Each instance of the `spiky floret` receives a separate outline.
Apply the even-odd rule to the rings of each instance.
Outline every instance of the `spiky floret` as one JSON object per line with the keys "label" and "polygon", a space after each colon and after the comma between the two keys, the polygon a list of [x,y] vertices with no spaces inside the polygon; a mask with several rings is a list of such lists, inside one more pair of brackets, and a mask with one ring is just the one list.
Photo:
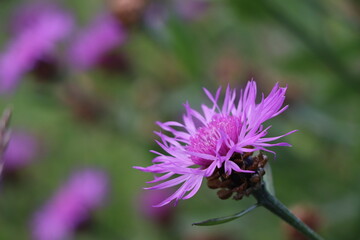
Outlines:
{"label": "spiky floret", "polygon": [[230,175],[233,171],[254,173],[254,171],[241,169],[231,158],[234,154],[243,154],[261,150],[273,153],[268,147],[277,146],[292,146],[284,142],[276,143],[272,142],[292,133],[296,130],[274,137],[266,137],[271,126],[264,128],[263,123],[285,111],[289,106],[283,106],[287,87],[281,88],[277,83],[266,98],[263,93],[260,103],[256,103],[257,87],[255,81],[251,80],[247,84],[244,90],[240,90],[238,99],[236,90],[227,87],[222,107],[219,103],[221,88],[213,95],[204,87],[204,91],[212,103],[211,107],[201,104],[202,114],[190,107],[189,103],[184,104],[186,112],[183,116],[183,123],[173,121],[156,123],[164,130],[168,132],[173,136],[166,135],[161,132],[154,132],[160,137],[161,141],[155,141],[167,154],[151,151],[157,155],[153,160],[154,164],[148,167],[134,167],[142,171],[163,175],[159,176],[155,175],[154,180],[147,182],[158,184],[145,189],[163,189],[182,184],[173,194],[156,206],[159,207],[180,199],[188,199],[195,195],[201,185],[203,178],[212,176],[216,169],[222,168],[226,175]]}

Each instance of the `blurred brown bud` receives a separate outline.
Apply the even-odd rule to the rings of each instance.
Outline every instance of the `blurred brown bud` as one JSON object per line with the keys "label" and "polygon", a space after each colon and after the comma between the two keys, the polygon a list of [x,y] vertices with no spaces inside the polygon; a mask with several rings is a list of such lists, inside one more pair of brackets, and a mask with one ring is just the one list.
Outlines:
{"label": "blurred brown bud", "polygon": [[[300,204],[290,208],[291,212],[297,216],[300,219],[307,225],[316,232],[319,230],[322,224],[322,219],[321,215],[317,209],[308,205]],[[291,226],[285,223],[284,222],[282,227],[288,240],[307,240],[308,238]]]}
{"label": "blurred brown bud", "polygon": [[128,27],[134,25],[142,14],[146,5],[147,1],[145,0],[107,0],[107,2],[111,12],[120,20],[122,24]]}

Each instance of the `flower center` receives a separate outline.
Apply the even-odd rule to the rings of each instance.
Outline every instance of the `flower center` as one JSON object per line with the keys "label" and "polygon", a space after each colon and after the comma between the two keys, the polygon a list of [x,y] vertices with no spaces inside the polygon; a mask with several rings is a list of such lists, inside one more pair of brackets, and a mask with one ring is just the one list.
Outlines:
{"label": "flower center", "polygon": [[[229,150],[225,142],[229,139],[236,143],[238,140],[238,138],[242,124],[239,118],[234,116],[223,116],[219,114],[213,117],[212,121],[205,126],[198,128],[196,134],[191,137],[190,142],[187,148],[189,151],[194,152],[207,154],[215,156],[220,155],[224,156]],[[194,163],[205,167],[211,164],[211,161],[195,156],[191,156]],[[217,148],[219,141],[222,141],[220,148]]]}

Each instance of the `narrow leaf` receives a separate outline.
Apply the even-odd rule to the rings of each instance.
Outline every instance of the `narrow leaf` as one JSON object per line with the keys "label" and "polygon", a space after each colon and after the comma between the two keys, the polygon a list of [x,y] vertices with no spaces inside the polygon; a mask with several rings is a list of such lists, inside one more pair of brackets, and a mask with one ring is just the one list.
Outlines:
{"label": "narrow leaf", "polygon": [[216,218],[211,219],[200,222],[194,223],[191,225],[202,226],[209,226],[221,224],[232,221],[238,218],[239,218],[255,209],[259,206],[260,206],[259,204],[255,204],[245,210],[242,211],[233,215],[228,216],[224,217]]}

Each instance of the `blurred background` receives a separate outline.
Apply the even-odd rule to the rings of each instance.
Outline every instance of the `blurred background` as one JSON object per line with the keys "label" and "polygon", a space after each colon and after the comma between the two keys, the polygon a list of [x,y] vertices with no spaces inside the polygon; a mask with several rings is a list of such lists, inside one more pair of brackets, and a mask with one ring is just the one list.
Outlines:
{"label": "blurred background", "polygon": [[207,99],[201,88],[206,87],[213,92],[219,86],[243,87],[252,77],[256,80],[261,91],[267,94],[276,82],[288,87],[287,102],[290,106],[286,113],[267,123],[273,125],[270,135],[276,136],[294,129],[300,130],[283,140],[292,144],[293,148],[276,148],[277,158],[270,155],[277,197],[304,219],[327,239],[357,239],[360,234],[359,144],[360,100],[360,3],[356,0],[305,0],[301,1],[259,0],[170,0],[166,1],[127,0],[27,1],[2,1],[0,11],[0,107],[12,106],[12,137],[4,157],[5,163],[0,185],[0,239],[189,239],[193,240],[234,239],[254,240],[261,239],[301,239],[265,209],[258,209],[238,220],[214,227],[193,227],[191,223],[211,218],[229,215],[240,211],[254,203],[253,197],[239,201],[218,199],[215,192],[204,185],[196,196],[173,207],[154,209],[149,206],[160,201],[166,192],[144,191],[145,182],[152,179],[152,175],[135,170],[132,166],[149,166],[154,155],[148,150],[159,150],[154,141],[155,121],[181,120],[182,104],[188,100],[195,108]]}

